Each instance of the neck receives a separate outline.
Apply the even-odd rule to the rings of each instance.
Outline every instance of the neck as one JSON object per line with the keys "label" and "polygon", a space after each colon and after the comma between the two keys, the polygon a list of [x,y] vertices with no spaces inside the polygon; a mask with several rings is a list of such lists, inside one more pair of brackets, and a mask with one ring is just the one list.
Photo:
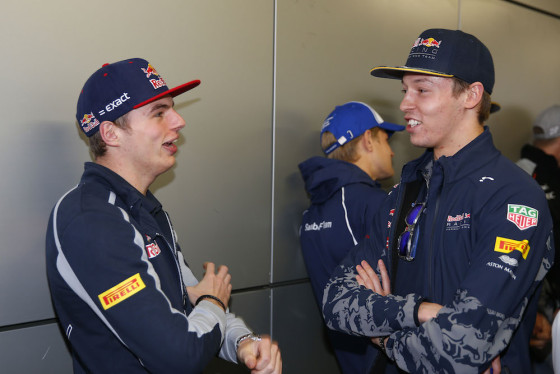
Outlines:
{"label": "neck", "polygon": [[472,123],[468,123],[463,126],[458,126],[454,132],[455,136],[451,139],[449,139],[441,146],[434,148],[434,157],[436,160],[443,156],[450,157],[454,155],[484,132],[484,127],[477,122]]}
{"label": "neck", "polygon": [[144,195],[146,195],[148,189],[151,184],[156,178],[150,178],[146,175],[139,173],[130,172],[129,169],[117,161],[116,161],[104,156],[105,157],[98,157],[94,162],[105,167],[111,170],[116,173],[124,179],[137,190]]}

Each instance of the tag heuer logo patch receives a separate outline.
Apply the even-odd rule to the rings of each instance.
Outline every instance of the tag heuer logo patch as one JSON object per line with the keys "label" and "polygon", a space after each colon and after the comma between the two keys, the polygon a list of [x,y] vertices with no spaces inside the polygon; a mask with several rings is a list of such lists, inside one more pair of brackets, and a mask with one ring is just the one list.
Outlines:
{"label": "tag heuer logo patch", "polygon": [[514,204],[508,204],[507,220],[515,224],[520,230],[524,230],[537,225],[538,221],[538,210],[527,206]]}

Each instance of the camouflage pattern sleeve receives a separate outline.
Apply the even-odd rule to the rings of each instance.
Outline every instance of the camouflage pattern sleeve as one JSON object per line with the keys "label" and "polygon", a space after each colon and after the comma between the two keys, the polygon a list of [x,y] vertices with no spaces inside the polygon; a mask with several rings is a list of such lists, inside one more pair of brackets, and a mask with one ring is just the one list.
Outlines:
{"label": "camouflage pattern sleeve", "polygon": [[[467,291],[459,291],[452,305],[443,307],[436,318],[424,323],[419,328],[400,331],[392,334],[386,343],[386,351],[389,358],[395,361],[400,368],[408,372],[421,373],[479,373],[481,367],[486,365],[501,352],[505,349],[519,323],[527,302],[524,302],[515,316],[507,318],[502,314],[484,307],[475,297],[469,296]],[[472,321],[479,321],[476,327]]]}
{"label": "camouflage pattern sleeve", "polygon": [[[411,372],[426,373],[443,372],[477,373],[489,365],[492,359],[505,350],[512,340],[513,334],[524,321],[523,317],[533,295],[553,263],[554,249],[552,234],[552,225],[546,206],[530,196],[523,198],[514,195],[510,200],[519,199],[521,204],[488,202],[480,214],[473,215],[473,222],[478,223],[476,239],[472,244],[474,249],[468,269],[451,301],[446,303],[435,318],[418,327],[393,333],[386,343],[387,354],[401,369]],[[538,220],[523,220],[511,212],[529,212],[540,210]],[[517,373],[521,368],[509,368]],[[524,222],[528,222],[524,227],[520,224]]]}
{"label": "camouflage pattern sleeve", "polygon": [[366,260],[372,267],[376,266],[378,260],[375,256],[372,247],[372,240],[364,240],[354,247],[342,263],[337,267],[325,288],[323,296],[323,315],[328,328],[350,334],[370,337],[388,335],[394,331],[417,326],[417,310],[422,300],[420,296],[412,294],[403,297],[392,295],[382,296],[357,284],[356,278],[357,272],[354,265]]}

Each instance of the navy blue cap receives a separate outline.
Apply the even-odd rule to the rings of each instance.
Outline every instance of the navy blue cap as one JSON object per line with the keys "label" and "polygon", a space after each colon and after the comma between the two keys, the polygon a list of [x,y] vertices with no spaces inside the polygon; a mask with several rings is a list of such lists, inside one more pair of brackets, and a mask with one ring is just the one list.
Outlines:
{"label": "navy blue cap", "polygon": [[174,97],[200,85],[200,80],[194,80],[171,89],[168,88],[164,80],[151,64],[144,60],[137,57],[110,64],[106,64],[90,76],[84,85],[78,100],[76,117],[84,133],[89,137],[97,132],[102,121],[113,121],[131,111],[168,95]]}
{"label": "navy blue cap", "polygon": [[393,123],[385,122],[377,112],[367,104],[361,102],[353,101],[336,107],[327,117],[322,124],[321,135],[327,131],[333,134],[337,141],[323,151],[327,155],[331,153],[336,149],[341,146],[364,133],[368,130],[377,127],[386,130],[390,136],[396,131],[401,131],[405,129],[405,126],[398,125]]}
{"label": "navy blue cap", "polygon": [[474,36],[459,30],[435,29],[430,29],[425,31],[415,40],[405,65],[396,67],[380,66],[374,68],[370,71],[373,76],[385,78],[402,79],[403,75],[408,72],[425,74],[446,77],[456,77],[468,83],[481,82],[488,93],[492,94],[495,78],[493,60],[489,50],[483,43]]}

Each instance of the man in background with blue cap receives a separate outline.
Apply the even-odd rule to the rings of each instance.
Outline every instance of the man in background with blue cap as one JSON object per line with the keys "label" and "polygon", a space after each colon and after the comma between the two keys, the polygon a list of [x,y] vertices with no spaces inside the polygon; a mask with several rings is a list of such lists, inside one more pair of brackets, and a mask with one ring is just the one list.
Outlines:
{"label": "man in background with blue cap", "polygon": [[153,66],[143,59],[134,58],[103,66],[88,79],[79,95],[76,119],[88,139],[94,162],[87,162],[80,183],[61,198],[55,206],[50,218],[46,242],[47,274],[53,302],[59,321],[71,348],[75,373],[200,373],[216,354],[229,361],[243,363],[254,373],[281,373],[281,359],[278,347],[269,337],[255,335],[242,320],[229,313],[228,304],[232,287],[227,267],[221,266],[215,271],[214,263],[205,263],[205,276],[199,283],[185,262],[169,217],[148,187],[155,179],[174,165],[179,132],[185,125],[183,118],[175,111],[173,98],[199,85],[200,81],[192,81],[171,89]]}
{"label": "man in background with blue cap", "polygon": [[[379,66],[370,71],[375,76],[401,80],[404,96],[400,105],[412,144],[427,149],[421,157],[406,164],[403,169],[400,182],[385,201],[375,222],[373,237],[351,251],[326,285],[323,312],[329,328],[375,338],[384,356],[407,372],[432,373],[478,373],[488,368],[494,358],[500,356],[503,373],[531,373],[528,348],[536,311],[536,293],[554,258],[551,217],[542,191],[531,178],[495,148],[488,128],[483,125],[490,113],[494,76],[493,58],[485,45],[472,35],[456,30],[428,29],[415,40],[405,66]],[[386,261],[395,295],[382,296],[362,287],[370,275],[363,271],[364,263],[376,264],[381,255]],[[393,366],[386,372],[397,372]],[[357,283],[356,274],[363,280]]]}
{"label": "man in background with blue cap", "polygon": [[[341,262],[351,248],[370,234],[374,216],[387,194],[377,181],[391,177],[394,173],[392,162],[393,153],[387,139],[396,131],[404,131],[404,126],[385,122],[377,112],[367,104],[360,102],[348,102],[335,108],[324,121],[321,131],[321,145],[326,157],[313,157],[303,162],[299,166],[305,185],[306,190],[311,200],[311,206],[304,212],[302,225],[300,229],[300,242],[309,277],[318,305],[321,306],[324,287],[336,266]],[[355,337],[342,333],[328,330],[329,339],[341,368],[345,374],[368,373],[373,363],[375,348],[368,337]]]}

